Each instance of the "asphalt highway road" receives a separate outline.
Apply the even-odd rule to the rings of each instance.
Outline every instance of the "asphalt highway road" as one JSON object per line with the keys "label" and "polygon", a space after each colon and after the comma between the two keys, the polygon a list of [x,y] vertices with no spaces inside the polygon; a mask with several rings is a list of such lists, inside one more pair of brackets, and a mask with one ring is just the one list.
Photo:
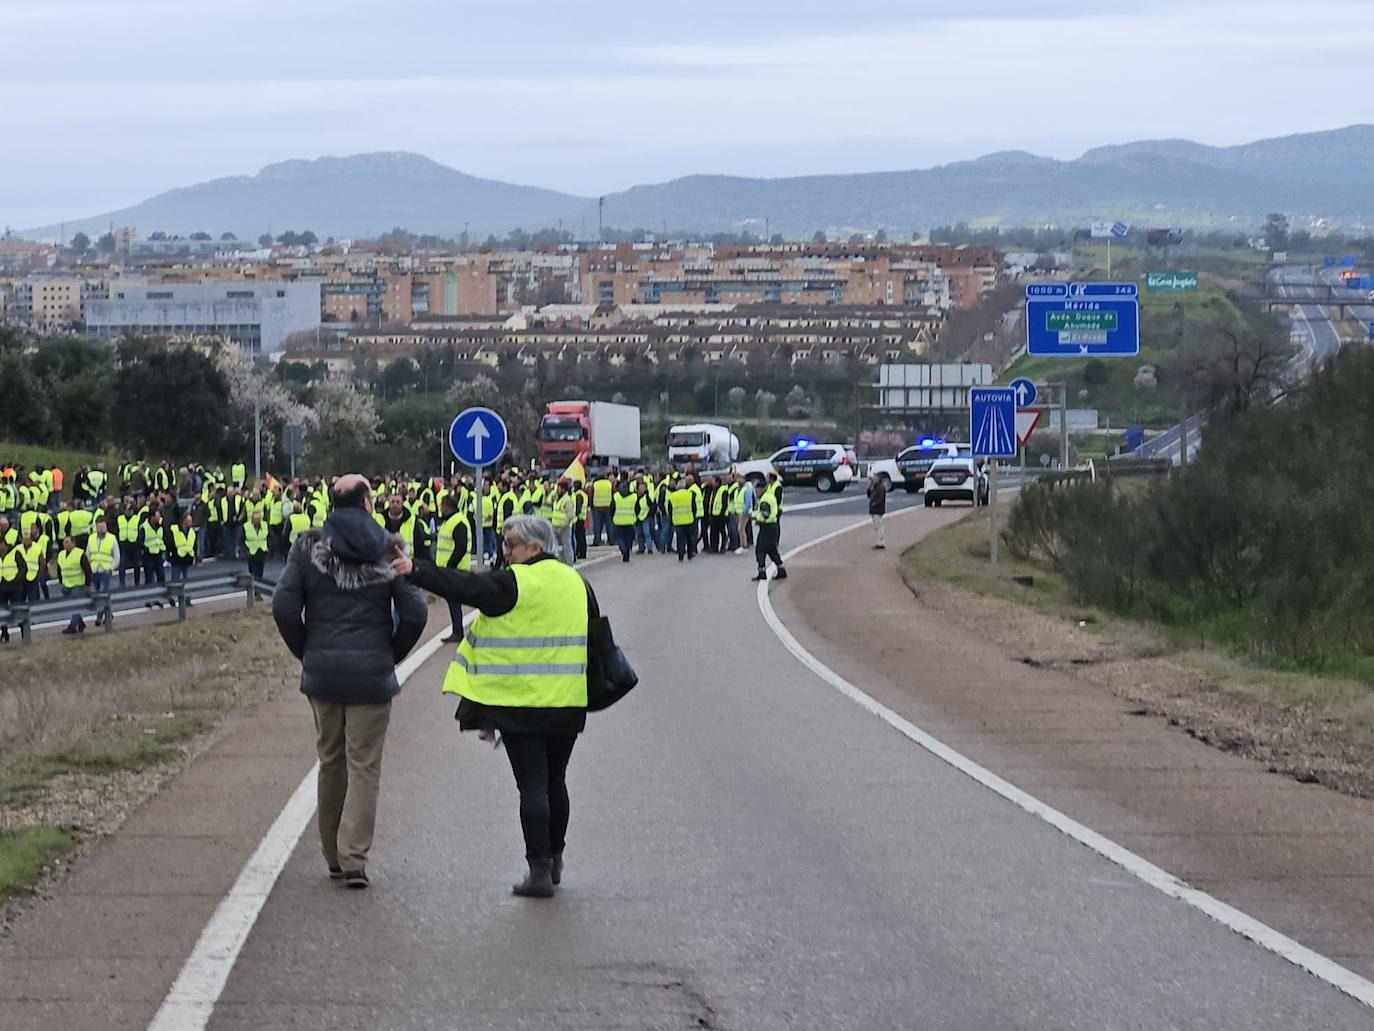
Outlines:
{"label": "asphalt highway road", "polygon": [[[457,731],[439,685],[450,657],[446,648],[416,671],[395,706],[387,748],[370,891],[354,894],[329,883],[311,826],[293,852],[235,964],[209,1025],[213,1029],[314,1028],[403,1029],[862,1029],[1151,1028],[1268,1029],[1369,1027],[1367,1008],[1138,880],[924,752],[809,671],[772,634],[760,613],[748,557],[704,556],[691,564],[637,555],[628,566],[612,561],[587,570],[642,683],[622,705],[591,718],[570,765],[572,812],[564,887],[552,902],[518,900],[508,892],[522,865],[515,792],[505,755]],[[861,492],[833,506],[796,511],[782,522],[785,548],[862,520]],[[918,500],[894,494],[894,509]]]}

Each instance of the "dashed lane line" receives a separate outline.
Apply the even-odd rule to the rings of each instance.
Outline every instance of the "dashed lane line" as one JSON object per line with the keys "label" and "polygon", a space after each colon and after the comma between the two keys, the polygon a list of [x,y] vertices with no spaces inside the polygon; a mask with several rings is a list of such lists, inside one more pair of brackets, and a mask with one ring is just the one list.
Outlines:
{"label": "dashed lane line", "polygon": [[[1178,900],[1314,976],[1366,1006],[1374,1009],[1374,983],[1290,938],[1249,915],[1192,886],[1154,864],[1011,784],[902,717],[835,672],[808,651],[790,632],[772,607],[767,582],[760,582],[757,589],[757,603],[769,627],[793,656],[830,686],[939,759],[1001,797],[1087,847],[1165,895]],[[805,542],[784,554],[784,561],[851,531],[872,525],[864,519]]]}

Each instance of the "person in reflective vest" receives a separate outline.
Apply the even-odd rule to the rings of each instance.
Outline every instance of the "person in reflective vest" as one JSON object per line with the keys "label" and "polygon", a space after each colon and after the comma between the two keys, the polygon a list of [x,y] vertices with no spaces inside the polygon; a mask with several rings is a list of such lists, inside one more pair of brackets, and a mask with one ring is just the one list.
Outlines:
{"label": "person in reflective vest", "polygon": [[[169,526],[170,538],[170,547],[168,557],[172,573],[172,582],[189,583],[191,570],[197,559],[197,534],[194,528],[192,518],[189,513],[182,518],[179,525],[174,522]],[[187,604],[191,605],[191,599],[187,596]]]}
{"label": "person in reflective vest", "polygon": [[695,531],[695,499],[687,484],[680,481],[678,485],[666,493],[666,502],[673,531],[679,562],[694,559],[696,554]]}
{"label": "person in reflective vest", "polygon": [[[121,563],[120,545],[115,535],[109,532],[109,524],[106,516],[102,514],[96,518],[94,532],[90,535],[85,551],[91,574],[91,588],[96,594],[109,593],[114,569]],[[102,626],[104,619],[103,608],[97,615],[95,622],[97,626]]]}
{"label": "person in reflective vest", "polygon": [[246,481],[246,465],[241,462],[237,462],[231,465],[230,476],[230,480],[233,486],[241,490],[244,486]]}
{"label": "person in reflective vest", "polygon": [[591,502],[593,535],[592,546],[600,546],[603,528],[607,533],[608,543],[612,534],[611,525],[611,511],[614,486],[610,476],[600,476],[593,482],[591,490]]}
{"label": "person in reflective vest", "polygon": [[[63,541],[63,549],[58,553],[57,560],[62,596],[67,598],[87,593],[90,582],[91,569],[83,551],[76,547],[74,538],[68,534]],[[85,623],[82,614],[76,611],[70,618],[69,625],[61,632],[65,634],[77,634],[85,631]]]}
{"label": "person in reflective vest", "polygon": [[[449,495],[444,498],[440,505],[441,520],[437,530],[434,562],[437,567],[443,569],[457,569],[466,573],[471,567],[473,537],[465,513],[459,510],[455,497]],[[448,604],[451,622],[451,632],[443,640],[449,643],[457,641],[462,632],[463,616],[461,604],[450,600]]]}
{"label": "person in reflective vest", "polygon": [[575,501],[573,531],[574,558],[578,561],[585,560],[587,556],[587,523],[589,508],[589,498],[585,484],[574,480],[575,485],[573,492]]}
{"label": "person in reflective vest", "polygon": [[621,552],[623,562],[628,564],[634,539],[638,504],[635,495],[630,492],[628,483],[621,481],[612,497],[612,525],[614,542]]}
{"label": "person in reflective vest", "polygon": [[269,546],[270,527],[263,519],[263,512],[261,508],[255,508],[243,529],[244,547],[247,558],[247,565],[250,575],[257,580],[265,580],[265,567]]}
{"label": "person in reflective vest", "polygon": [[164,534],[163,518],[160,509],[152,509],[144,519],[142,525],[142,544],[144,567],[144,581],[146,586],[151,586],[155,579],[159,585],[164,585],[166,581],[163,565],[167,546]]}
{"label": "person in reflective vest", "polygon": [[39,599],[39,592],[45,585],[47,574],[47,538],[30,529],[23,534],[18,549],[24,561],[24,572],[26,580],[23,590],[23,600],[36,603]]}
{"label": "person in reflective vest", "polygon": [[635,528],[636,552],[641,555],[653,551],[652,528],[653,508],[647,484],[641,479],[635,485],[636,519]]}
{"label": "person in reflective vest", "polygon": [[393,564],[397,574],[408,576],[416,586],[480,611],[461,643],[444,679],[443,692],[459,696],[457,717],[461,730],[476,730],[486,738],[503,740],[520,796],[520,814],[528,872],[511,890],[519,897],[551,898],[562,878],[569,805],[565,774],[578,734],[584,729],[587,703],[587,639],[589,620],[600,616],[595,596],[579,574],[554,556],[555,539],[548,520],[523,515],[509,520],[501,527],[509,568],[474,574],[437,567],[402,555]]}
{"label": "person in reflective vest", "polygon": [[547,502],[550,514],[550,523],[554,531],[559,558],[567,565],[575,564],[574,526],[576,507],[576,500],[571,490],[571,483],[566,479],[560,479],[550,491]]}
{"label": "person in reflective vest", "polygon": [[[12,605],[22,603],[27,600],[27,565],[16,543],[12,545],[4,536],[0,536],[0,610],[8,610]],[[8,624],[0,621],[0,644],[7,644],[10,640]]]}
{"label": "person in reflective vest", "polygon": [[777,472],[769,472],[768,482],[757,502],[754,517],[758,527],[755,553],[758,569],[755,581],[767,581],[766,561],[771,559],[777,568],[775,580],[783,580],[788,577],[779,553],[780,533],[780,522],[782,506],[780,481]]}
{"label": "person in reflective vest", "polygon": [[141,518],[131,501],[123,506],[116,518],[116,527],[120,548],[119,585],[122,590],[127,584],[126,578],[128,571],[132,570],[134,585],[138,586],[142,580]]}

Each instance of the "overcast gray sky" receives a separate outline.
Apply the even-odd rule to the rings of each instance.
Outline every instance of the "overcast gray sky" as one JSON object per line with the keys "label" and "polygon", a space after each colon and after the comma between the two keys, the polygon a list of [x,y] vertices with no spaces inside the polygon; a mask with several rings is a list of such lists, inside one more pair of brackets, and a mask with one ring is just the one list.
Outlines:
{"label": "overcast gray sky", "polygon": [[465,172],[590,195],[701,171],[769,176],[924,167],[1008,148],[1071,159],[1093,145],[1176,135],[1218,145],[1374,120],[1372,0],[942,0],[590,0],[400,0],[0,0],[0,140],[0,224],[22,227],[103,213],[175,186],[256,170],[281,159],[382,150],[414,150]]}

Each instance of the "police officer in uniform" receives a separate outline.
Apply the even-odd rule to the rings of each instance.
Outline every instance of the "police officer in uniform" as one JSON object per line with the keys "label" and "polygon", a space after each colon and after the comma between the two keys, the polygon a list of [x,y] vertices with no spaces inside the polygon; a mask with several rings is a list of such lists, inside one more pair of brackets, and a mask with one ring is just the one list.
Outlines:
{"label": "police officer in uniform", "polygon": [[782,506],[781,485],[777,472],[769,472],[768,482],[756,504],[754,517],[758,527],[755,551],[758,571],[754,581],[767,581],[766,560],[771,559],[777,567],[776,580],[786,579],[787,575],[778,548],[780,541],[780,522]]}

